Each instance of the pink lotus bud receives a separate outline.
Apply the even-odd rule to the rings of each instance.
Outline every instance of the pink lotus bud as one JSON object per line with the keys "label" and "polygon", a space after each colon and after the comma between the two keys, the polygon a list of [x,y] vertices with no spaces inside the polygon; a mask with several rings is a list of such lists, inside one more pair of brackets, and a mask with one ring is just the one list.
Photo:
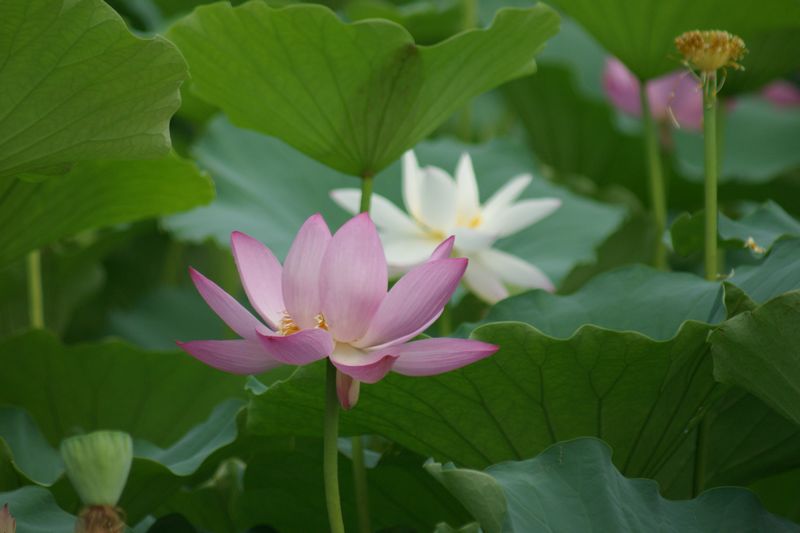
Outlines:
{"label": "pink lotus bud", "polygon": [[[669,74],[647,82],[647,92],[653,117],[660,122],[669,122],[673,117],[681,128],[696,130],[700,129],[702,122],[702,94],[699,83],[687,72],[682,71]],[[604,89],[613,105],[625,113],[634,116],[641,116],[641,108],[638,79],[617,59],[609,58],[606,62],[603,78]]]}

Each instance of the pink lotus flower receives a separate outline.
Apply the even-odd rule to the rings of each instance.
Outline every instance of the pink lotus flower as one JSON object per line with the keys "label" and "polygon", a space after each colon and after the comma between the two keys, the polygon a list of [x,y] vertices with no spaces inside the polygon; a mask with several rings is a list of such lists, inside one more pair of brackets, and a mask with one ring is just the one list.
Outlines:
{"label": "pink lotus flower", "polygon": [[[701,128],[703,115],[702,102],[702,94],[699,83],[687,72],[681,70],[647,82],[647,92],[653,117],[660,122],[671,121],[670,112],[682,128],[697,130]],[[625,113],[637,117],[641,116],[641,105],[639,92],[640,82],[618,59],[609,58],[606,62],[603,78],[603,86],[613,105]]]}
{"label": "pink lotus flower", "polygon": [[260,321],[222,289],[193,269],[189,271],[196,287],[207,303],[241,339],[237,340],[207,340],[178,343],[189,354],[217,369],[238,374],[256,374],[282,364],[304,365],[326,357],[337,367],[337,389],[340,402],[346,410],[357,402],[360,382],[375,383],[391,370],[410,376],[434,375],[458,368],[493,354],[499,347],[478,341],[461,339],[429,339],[407,342],[429,327],[439,316],[458,285],[467,265],[465,258],[449,258],[453,245],[453,236],[440,244],[428,261],[409,271],[387,293],[388,271],[385,256],[376,228],[367,214],[360,214],[349,220],[333,236],[321,215],[317,214],[307,220],[298,233],[282,266],[269,249],[258,241],[242,233],[234,232],[231,238],[232,250],[248,299],[264,322]]}
{"label": "pink lotus flower", "polygon": [[764,87],[761,91],[761,95],[767,100],[777,107],[791,107],[800,106],[800,89],[794,84],[786,80],[777,80]]}

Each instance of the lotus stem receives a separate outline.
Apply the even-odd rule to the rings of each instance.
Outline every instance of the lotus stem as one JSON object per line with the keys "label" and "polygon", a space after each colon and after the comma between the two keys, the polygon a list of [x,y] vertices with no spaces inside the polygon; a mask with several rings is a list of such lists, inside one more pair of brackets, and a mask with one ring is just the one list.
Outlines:
{"label": "lotus stem", "polygon": [[323,470],[326,504],[329,520],[330,529],[332,533],[345,533],[341,507],[338,476],[338,444],[339,402],[336,387],[336,369],[329,359],[327,365],[325,414],[324,423],[323,462]]}
{"label": "lotus stem", "polygon": [[644,129],[645,150],[648,168],[650,202],[656,227],[657,239],[655,253],[653,259],[653,265],[660,270],[667,270],[666,248],[663,241],[663,234],[666,229],[667,217],[667,203],[660,148],[658,142],[658,133],[656,124],[651,114],[649,99],[646,88],[646,83],[643,79],[639,84],[641,107]]}
{"label": "lotus stem", "polygon": [[44,329],[44,314],[43,295],[41,265],[41,252],[38,250],[30,251],[27,257],[28,300],[29,304],[29,318],[31,327],[37,329]]}
{"label": "lotus stem", "polygon": [[706,74],[707,78],[703,88],[704,135],[705,149],[705,228],[704,251],[705,278],[709,280],[716,280],[718,271],[717,246],[717,192],[719,157],[717,142],[717,79],[716,72]]}

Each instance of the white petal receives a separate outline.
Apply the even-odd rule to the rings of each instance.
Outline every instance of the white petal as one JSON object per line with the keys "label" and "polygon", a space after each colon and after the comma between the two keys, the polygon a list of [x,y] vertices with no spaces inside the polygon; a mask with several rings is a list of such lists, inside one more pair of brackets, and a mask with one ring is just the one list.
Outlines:
{"label": "white petal", "polygon": [[481,230],[459,227],[454,230],[455,241],[454,246],[458,252],[473,252],[489,248],[497,240],[497,236],[492,234],[487,233]]}
{"label": "white petal", "polygon": [[410,268],[426,261],[439,244],[436,239],[430,238],[423,236],[413,236],[393,234],[383,234],[382,239],[385,253],[389,267],[395,271],[404,271]]}
{"label": "white petal", "polygon": [[[381,230],[413,234],[421,233],[421,228],[401,210],[390,201],[381,195],[373,194],[371,200],[370,216],[377,227]],[[350,213],[356,214],[360,212],[361,190],[353,188],[346,189],[336,189],[330,192],[331,197],[337,204]]]}
{"label": "white petal", "polygon": [[409,150],[403,155],[402,162],[403,197],[406,209],[413,217],[419,219],[421,212],[421,172],[415,155],[413,150]]}
{"label": "white petal", "polygon": [[525,199],[512,205],[485,218],[480,230],[502,237],[508,236],[521,230],[552,214],[561,204],[561,200],[556,198]]}
{"label": "white petal", "polygon": [[509,207],[519,196],[532,180],[532,175],[526,174],[513,178],[491,196],[489,200],[484,205],[482,211],[482,216],[484,220],[491,217]]}
{"label": "white petal", "polygon": [[465,285],[475,294],[483,300],[492,304],[510,295],[498,277],[488,268],[482,264],[479,257],[470,258],[469,264],[463,279]]}
{"label": "white petal", "polygon": [[468,225],[480,215],[479,191],[471,159],[468,153],[464,151],[460,158],[456,170],[457,194],[457,215],[459,224]]}
{"label": "white petal", "polygon": [[430,229],[448,234],[455,224],[457,201],[456,197],[457,191],[455,182],[445,171],[436,167],[426,167],[422,170],[421,187],[421,208],[419,220]]}
{"label": "white petal", "polygon": [[480,252],[480,262],[485,265],[499,277],[504,282],[517,287],[526,289],[539,288],[552,292],[556,289],[548,276],[537,267],[518,257],[496,249],[490,249]]}

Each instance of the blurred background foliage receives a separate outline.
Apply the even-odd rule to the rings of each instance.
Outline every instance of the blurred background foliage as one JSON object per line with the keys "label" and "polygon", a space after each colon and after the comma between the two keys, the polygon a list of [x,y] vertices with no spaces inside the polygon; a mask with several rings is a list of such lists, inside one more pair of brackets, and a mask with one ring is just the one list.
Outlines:
{"label": "blurred background foliage", "polygon": [[[186,273],[190,264],[244,302],[227,238],[233,229],[258,237],[283,258],[296,230],[309,214],[321,211],[333,228],[348,218],[327,196],[331,188],[358,186],[358,180],[325,167],[278,140],[234,126],[218,109],[193,94],[191,80],[181,86],[181,105],[169,126],[176,155],[143,164],[139,175],[129,165],[80,163],[61,182],[1,181],[0,258],[0,358],[4,365],[48,352],[127,352],[123,357],[147,359],[144,367],[156,377],[175,360],[190,366],[190,358],[174,351],[175,339],[222,338],[229,334],[194,290]],[[452,170],[461,152],[471,152],[484,199],[513,175],[533,171],[535,179],[526,196],[560,196],[564,207],[545,221],[500,243],[500,247],[539,265],[555,282],[561,295],[575,293],[600,274],[622,266],[649,262],[658,238],[649,217],[642,129],[639,120],[621,114],[606,98],[601,80],[609,52],[585,28],[596,23],[569,17],[579,2],[554,0],[553,5],[563,8],[561,30],[538,57],[536,75],[519,78],[472,100],[416,148],[419,161]],[[726,84],[720,200],[724,219],[719,231],[726,245],[726,271],[761,266],[760,256],[741,248],[746,237],[757,233],[762,247],[800,233],[800,107],[779,107],[764,98],[760,89],[779,78],[800,87],[800,26],[774,29],[765,23],[745,36],[750,50],[744,73],[731,73]],[[244,432],[241,412],[228,439],[205,451],[195,470],[160,470],[150,478],[146,470],[163,468],[137,455],[143,490],[160,479],[169,488],[160,500],[141,503],[133,493],[127,501],[131,518],[144,519],[141,531],[274,531],[322,531],[321,488],[309,496],[307,487],[317,487],[321,442],[317,435],[269,437]],[[396,444],[375,437],[371,445],[381,458],[369,472],[375,528],[429,531],[441,520],[458,526],[470,520],[465,508],[419,467],[432,447]],[[800,456],[785,447],[798,442],[798,429],[740,390],[725,397],[731,412],[721,410],[716,421],[720,443],[739,412],[756,413],[762,426],[772,431],[774,448],[739,450],[743,461],[774,452],[776,458],[758,474],[721,471],[713,483],[750,483],[770,511],[800,520],[798,500],[786,497],[800,488]],[[405,26],[419,44],[436,44],[466,29],[487,25],[500,7],[533,5],[525,0],[334,0],[324,3],[348,22],[381,17]],[[668,182],[673,271],[701,272],[696,215],[703,205],[701,134],[667,125],[662,149]],[[160,432],[169,422],[136,435],[167,448],[190,428],[204,424],[217,401],[231,396],[246,399],[244,378],[226,377],[215,392],[192,385],[181,391],[169,380],[170,395],[205,398],[174,418],[182,423],[166,437]],[[163,34],[171,24],[203,2],[192,0],[109,0],[134,34]],[[53,334],[24,333],[29,328],[24,253],[41,245],[46,326]],[[488,306],[460,291],[452,313],[456,325],[484,320]],[[376,191],[400,204],[400,164],[394,163],[376,177]],[[0,465],[2,490],[28,484],[20,459]],[[55,469],[51,474],[57,502],[75,513],[75,496]],[[39,424],[51,444],[74,426],[92,430],[96,420],[71,420],[55,430]],[[153,181],[148,195],[137,198],[133,209],[124,183],[147,176]],[[346,520],[355,521],[348,462],[341,467]],[[53,228],[36,227],[37,213],[62,209],[65,223]],[[67,402],[88,385],[75,376],[74,387],[52,392],[54,400]],[[252,392],[291,373],[282,369],[248,382]],[[684,480],[659,480],[681,498]],[[677,456],[674,471],[682,476],[688,459]],[[115,377],[97,375],[93,383],[107,386]],[[0,422],[19,419],[20,413],[0,413]],[[355,417],[351,427],[368,430],[368,423]],[[54,378],[31,368],[37,382]],[[674,71],[682,68],[675,57],[665,65]],[[267,0],[272,6],[298,2]],[[131,416],[123,405],[116,417]],[[66,205],[65,190],[76,194]],[[110,211],[97,216],[100,203]]]}

